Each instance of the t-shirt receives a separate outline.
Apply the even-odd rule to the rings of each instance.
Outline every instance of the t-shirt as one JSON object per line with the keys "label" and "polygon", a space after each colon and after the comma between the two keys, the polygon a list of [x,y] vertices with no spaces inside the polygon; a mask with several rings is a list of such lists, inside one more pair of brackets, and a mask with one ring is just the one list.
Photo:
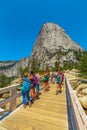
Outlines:
{"label": "t-shirt", "polygon": [[48,81],[49,78],[46,74],[43,78],[44,83],[45,82]]}
{"label": "t-shirt", "polygon": [[23,78],[22,81],[23,79],[22,87],[22,91],[29,91],[31,87],[31,83],[29,79],[27,78]]}
{"label": "t-shirt", "polygon": [[60,83],[60,75],[57,75],[57,78],[56,83]]}

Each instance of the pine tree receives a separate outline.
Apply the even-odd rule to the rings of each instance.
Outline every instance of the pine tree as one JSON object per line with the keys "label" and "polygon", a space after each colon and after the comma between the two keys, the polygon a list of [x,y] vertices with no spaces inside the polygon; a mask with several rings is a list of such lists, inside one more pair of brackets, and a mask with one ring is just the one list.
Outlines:
{"label": "pine tree", "polygon": [[87,78],[87,52],[83,52],[85,53],[80,57],[80,60],[77,67],[78,67],[79,71],[81,75],[82,76],[86,76]]}

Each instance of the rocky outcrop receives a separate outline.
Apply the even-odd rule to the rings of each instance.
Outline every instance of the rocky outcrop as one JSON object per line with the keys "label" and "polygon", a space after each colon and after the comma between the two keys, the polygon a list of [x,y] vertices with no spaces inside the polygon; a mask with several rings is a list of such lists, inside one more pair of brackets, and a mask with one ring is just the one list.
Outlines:
{"label": "rocky outcrop", "polygon": [[[80,92],[84,95],[87,95],[87,87]],[[87,85],[86,85],[87,86]]]}
{"label": "rocky outcrop", "polygon": [[0,62],[0,74],[3,73],[7,75],[8,76],[18,76],[19,74],[19,68],[22,67],[23,68],[28,67],[29,62],[29,58],[24,58],[18,61],[10,61],[4,62]]}
{"label": "rocky outcrop", "polygon": [[48,24],[44,24],[43,27],[42,27],[38,37],[36,40],[31,56],[31,58],[33,57],[37,60],[40,65],[40,66],[44,66],[48,64],[50,66],[54,66],[54,63],[59,60],[62,65],[64,61],[71,61],[76,62],[76,58],[74,54],[73,50],[79,51],[79,50],[83,51],[83,50],[78,44],[71,40],[71,39],[61,27],[56,24],[52,23],[46,23]]}
{"label": "rocky outcrop", "polygon": [[79,98],[81,104],[86,110],[87,108],[87,84],[83,83],[79,85],[76,90],[77,90],[77,95]]}
{"label": "rocky outcrop", "polygon": [[79,99],[82,106],[86,109],[87,109],[87,95],[85,96],[84,96],[80,98]]}

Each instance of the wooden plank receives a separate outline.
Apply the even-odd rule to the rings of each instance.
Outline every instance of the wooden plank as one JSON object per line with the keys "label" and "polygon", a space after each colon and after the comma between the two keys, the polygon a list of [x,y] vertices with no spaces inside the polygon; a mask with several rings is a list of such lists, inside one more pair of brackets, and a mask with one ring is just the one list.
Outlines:
{"label": "wooden plank", "polygon": [[[42,98],[41,97],[40,101],[43,102],[54,104],[65,105],[66,107],[66,102],[64,100],[60,101],[61,100],[55,100],[55,97],[53,100],[49,100],[48,97],[46,100]],[[39,101],[40,100],[35,101],[38,103]]]}
{"label": "wooden plank", "polygon": [[[4,121],[5,122],[1,124],[0,122],[1,125],[6,127],[7,129],[5,130],[33,130],[32,127],[30,127],[29,125],[25,125],[27,124],[21,122],[20,124],[18,121],[16,123],[14,119],[14,121],[7,119],[8,120]],[[0,128],[0,130],[1,130],[1,129]],[[4,130],[4,129],[3,128],[3,130]]]}
{"label": "wooden plank", "polygon": [[4,124],[1,125],[3,125],[10,130],[67,130],[69,129],[61,126],[57,126],[52,124],[50,124],[46,122],[40,121],[37,119],[38,120],[32,119],[32,117],[29,119],[25,118],[21,118],[21,121],[19,117],[17,121],[17,118],[13,118],[12,120],[12,118],[8,119],[5,121],[4,120]]}
{"label": "wooden plank", "polygon": [[[16,98],[15,98],[11,101],[10,102],[10,111],[12,111],[16,109]],[[17,92],[16,88],[15,90],[11,90],[10,92],[10,96],[12,97],[16,97],[15,96]]]}
{"label": "wooden plank", "polygon": [[1,102],[0,103],[0,107],[2,107],[6,105],[8,103],[9,103],[15,99],[21,96],[21,93],[16,94],[14,97],[11,97]]}
{"label": "wooden plank", "polygon": [[[67,121],[68,123],[68,119],[67,115],[66,115],[62,113],[53,112],[41,109],[38,109],[35,108],[31,109],[27,109],[27,114],[30,115],[30,113],[35,115],[35,117],[37,113],[39,117],[39,115],[42,116],[46,116],[46,117],[58,119],[63,121]],[[21,110],[19,113],[23,113],[26,114],[26,111]]]}
{"label": "wooden plank", "polygon": [[66,111],[67,107],[66,105],[62,105],[58,104],[54,103],[56,104],[49,102],[51,103],[47,102],[43,101],[45,102],[39,102],[41,103],[37,102],[39,103],[34,103],[34,105],[32,106],[36,107],[40,106],[45,107],[43,106],[50,108],[48,107],[52,107],[54,110],[58,108],[59,109],[65,111]]}
{"label": "wooden plank", "polygon": [[59,95],[52,96],[46,95],[41,95],[41,98],[45,100],[45,99],[54,100],[54,98],[57,102],[57,100],[66,102],[65,96],[64,98],[62,95],[62,97]]}
{"label": "wooden plank", "polygon": [[[68,116],[66,114],[60,113],[54,111],[54,112],[42,109],[37,108],[32,106],[32,109],[28,108],[30,107],[26,108],[26,112],[29,113],[30,112],[37,113],[45,115],[49,117],[50,116],[57,118],[63,119],[66,120],[68,119]],[[19,112],[23,113],[22,112],[24,111],[25,112],[21,107]]]}
{"label": "wooden plank", "polygon": [[0,89],[0,94],[7,92],[11,90],[17,89],[16,88],[20,85],[18,84],[14,85],[12,85],[7,87],[1,88]]}
{"label": "wooden plank", "polygon": [[[13,116],[10,117],[14,120],[16,119],[18,122],[20,119],[20,122],[23,120],[27,121],[32,118],[33,119],[38,120],[44,122],[42,123],[46,122],[50,124],[52,124],[58,126],[60,125],[62,127],[68,128],[68,125],[67,120],[56,118],[55,118],[50,115],[49,117],[44,115],[44,113],[42,116],[42,114],[30,112],[26,114],[26,112],[18,113],[18,112]],[[18,116],[17,117],[17,115],[18,115]]]}
{"label": "wooden plank", "polygon": [[9,130],[7,128],[0,126],[0,130]]}

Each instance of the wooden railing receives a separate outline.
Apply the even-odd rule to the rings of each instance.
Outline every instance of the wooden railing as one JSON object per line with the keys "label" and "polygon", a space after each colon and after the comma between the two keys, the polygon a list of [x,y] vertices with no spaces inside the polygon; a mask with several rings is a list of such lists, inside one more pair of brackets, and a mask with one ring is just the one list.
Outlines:
{"label": "wooden railing", "polygon": [[0,102],[0,107],[2,107],[6,105],[8,103],[10,103],[10,111],[12,111],[16,109],[16,99],[21,96],[21,93],[17,93],[17,89],[19,85],[20,84],[15,84],[17,85],[13,85],[3,88],[0,89],[0,94],[7,93],[5,92],[10,92],[9,96],[10,94],[9,98],[6,99]]}
{"label": "wooden railing", "polygon": [[67,94],[68,102],[69,106],[68,104],[68,108],[70,111],[71,122],[72,124],[73,130],[87,130],[87,116],[84,111],[78,99],[78,98],[74,92],[67,78],[66,80]]}

